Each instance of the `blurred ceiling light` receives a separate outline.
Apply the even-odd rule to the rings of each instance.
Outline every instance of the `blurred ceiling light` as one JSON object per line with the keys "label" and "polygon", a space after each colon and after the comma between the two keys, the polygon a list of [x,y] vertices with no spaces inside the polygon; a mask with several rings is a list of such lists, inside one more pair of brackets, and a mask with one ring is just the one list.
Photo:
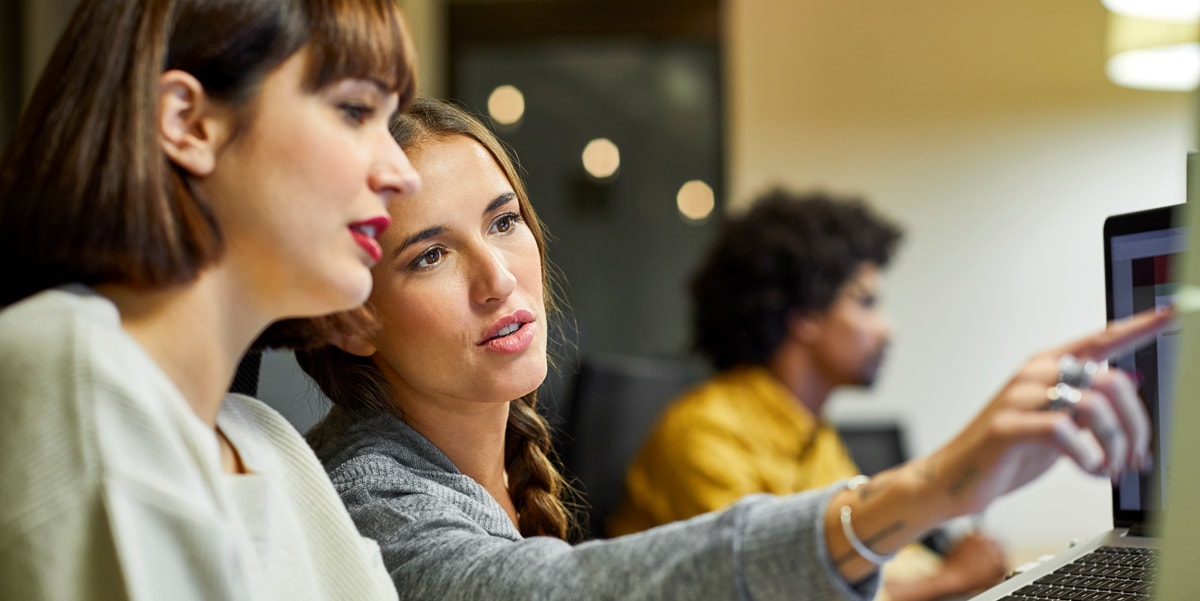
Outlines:
{"label": "blurred ceiling light", "polygon": [[1159,20],[1178,21],[1200,21],[1200,0],[1102,0],[1102,2],[1111,12],[1128,16]]}
{"label": "blurred ceiling light", "polygon": [[588,174],[597,179],[602,180],[612,177],[617,171],[620,165],[620,154],[616,145],[606,138],[598,138],[590,141],[585,147],[582,154],[583,165]]}
{"label": "blurred ceiling light", "polygon": [[682,185],[676,197],[677,207],[680,213],[687,219],[691,221],[702,221],[710,216],[715,207],[715,197],[713,189],[702,180],[690,180]]}
{"label": "blurred ceiling light", "polygon": [[502,85],[495,88],[489,96],[487,103],[489,113],[496,122],[503,125],[511,125],[518,122],[523,116],[525,109],[524,97],[520,90],[511,85]]}
{"label": "blurred ceiling light", "polygon": [[1195,89],[1200,80],[1200,23],[1149,19],[1109,13],[1107,76],[1115,83],[1127,87],[1152,90],[1183,91]]}

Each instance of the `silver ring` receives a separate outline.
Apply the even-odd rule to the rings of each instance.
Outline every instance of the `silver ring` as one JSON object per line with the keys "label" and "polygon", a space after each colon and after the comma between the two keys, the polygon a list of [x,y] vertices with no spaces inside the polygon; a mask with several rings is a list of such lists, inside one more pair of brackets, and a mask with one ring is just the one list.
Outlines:
{"label": "silver ring", "polygon": [[1046,390],[1046,395],[1047,401],[1041,408],[1042,410],[1053,411],[1065,411],[1075,419],[1078,411],[1077,406],[1078,402],[1082,399],[1083,393],[1080,389],[1061,382],[1051,387]]}
{"label": "silver ring", "polygon": [[1070,354],[1061,356],[1058,362],[1058,383],[1079,389],[1089,389],[1095,375],[1099,370],[1099,364],[1091,360],[1081,360]]}

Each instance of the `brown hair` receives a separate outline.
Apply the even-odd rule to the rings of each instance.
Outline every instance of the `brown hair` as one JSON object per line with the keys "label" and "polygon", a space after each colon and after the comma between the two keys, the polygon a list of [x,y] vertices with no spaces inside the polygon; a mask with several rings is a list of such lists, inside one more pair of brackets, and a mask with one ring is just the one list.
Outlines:
{"label": "brown hair", "polygon": [[[571,492],[552,458],[550,429],[546,419],[537,412],[537,390],[510,403],[506,433],[505,462],[514,504],[518,513],[518,527],[523,536],[552,536],[565,539],[571,527],[571,518],[563,499]],[[558,315],[554,282],[546,260],[545,235],[514,164],[502,143],[478,120],[465,111],[446,102],[429,99],[417,99],[408,113],[400,116],[392,125],[392,134],[407,152],[428,142],[462,135],[479,142],[493,157],[510,183],[518,199],[519,211],[533,233],[542,259],[546,312],[554,320]],[[318,349],[296,352],[296,358],[302,368],[341,411],[351,415],[368,415],[375,412],[399,413],[391,400],[387,381],[372,359],[352,355],[330,345]],[[361,328],[370,315],[370,306],[349,314],[356,323],[350,328]],[[319,445],[321,441],[310,438],[310,442]],[[319,428],[312,433],[321,436]]]}
{"label": "brown hair", "polygon": [[343,77],[372,77],[399,91],[403,108],[416,90],[411,42],[394,0],[83,0],[71,19],[39,81],[0,164],[0,263],[6,270],[0,308],[46,288],[73,282],[88,284],[118,282],[154,288],[189,282],[223,253],[222,235],[209,206],[190,192],[187,173],[172,164],[157,143],[157,86],[164,70],[181,69],[197,78],[211,97],[239,109],[239,126],[246,127],[260,83],[266,74],[304,47],[310,51],[304,83],[311,92]]}

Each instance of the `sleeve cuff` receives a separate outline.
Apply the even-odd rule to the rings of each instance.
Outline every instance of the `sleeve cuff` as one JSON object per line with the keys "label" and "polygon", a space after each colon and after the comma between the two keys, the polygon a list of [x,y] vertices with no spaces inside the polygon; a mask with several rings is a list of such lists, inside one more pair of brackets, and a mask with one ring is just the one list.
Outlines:
{"label": "sleeve cuff", "polygon": [[843,599],[849,601],[869,601],[875,597],[880,585],[879,571],[857,583],[849,583],[840,575],[826,549],[823,517],[833,495],[844,488],[844,482],[839,482],[829,487],[785,497],[754,495],[738,503],[746,508],[740,512],[734,543],[734,559],[740,597],[747,600],[766,601],[777,599],[792,599],[802,592],[805,599]]}

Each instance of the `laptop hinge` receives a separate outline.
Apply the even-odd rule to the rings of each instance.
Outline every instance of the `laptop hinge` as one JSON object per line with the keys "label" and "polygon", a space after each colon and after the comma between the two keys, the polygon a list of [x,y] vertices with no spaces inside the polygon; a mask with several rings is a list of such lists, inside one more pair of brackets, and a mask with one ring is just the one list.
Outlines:
{"label": "laptop hinge", "polygon": [[1155,535],[1154,528],[1147,524],[1140,523],[1130,524],[1126,533],[1126,536],[1144,537],[1150,537]]}

